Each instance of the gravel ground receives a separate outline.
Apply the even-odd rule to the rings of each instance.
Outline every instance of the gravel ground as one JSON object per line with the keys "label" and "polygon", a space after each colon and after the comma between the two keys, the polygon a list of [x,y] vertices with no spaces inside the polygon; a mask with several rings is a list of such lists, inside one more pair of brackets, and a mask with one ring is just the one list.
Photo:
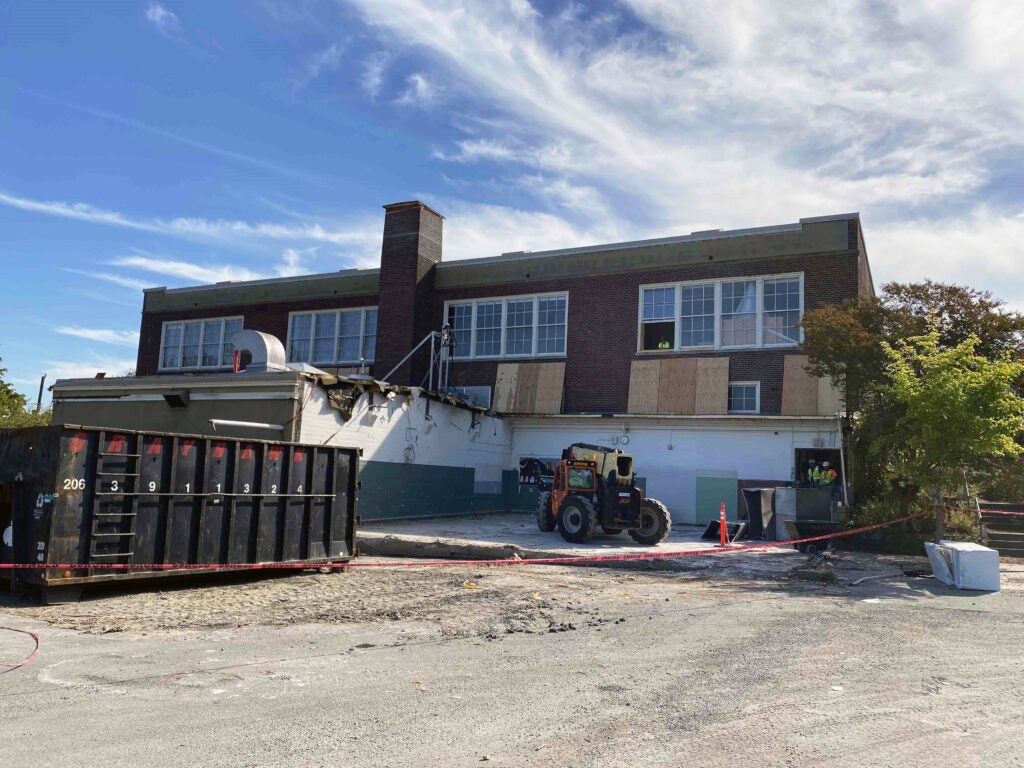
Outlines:
{"label": "gravel ground", "polygon": [[[39,632],[42,650],[28,666],[0,675],[0,764],[27,765],[73,761],[82,765],[369,766],[727,766],[1024,765],[1024,692],[1019,644],[1024,628],[1024,562],[1004,561],[1002,594],[984,595],[945,589],[930,579],[884,578],[855,587],[795,579],[736,579],[715,571],[653,572],[535,566],[381,570],[191,583],[177,588],[105,587],[76,605],[40,606],[4,597],[0,602],[0,624]],[[20,658],[30,649],[27,636],[0,631],[0,662]],[[884,572],[894,564],[881,559],[868,572]]]}

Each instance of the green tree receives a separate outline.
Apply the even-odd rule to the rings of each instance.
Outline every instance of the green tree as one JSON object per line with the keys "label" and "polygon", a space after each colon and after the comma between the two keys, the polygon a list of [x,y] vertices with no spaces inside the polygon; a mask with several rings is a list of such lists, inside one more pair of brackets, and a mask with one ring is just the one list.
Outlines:
{"label": "green tree", "polygon": [[[804,350],[809,358],[809,370],[817,376],[830,376],[842,394],[848,415],[862,412],[886,380],[884,342],[893,345],[903,339],[928,334],[934,327],[938,332],[939,347],[946,349],[953,348],[973,336],[977,339],[977,354],[994,360],[1008,353],[1017,358],[1024,357],[1024,315],[1007,310],[1004,302],[994,298],[991,293],[962,286],[925,281],[905,284],[892,282],[885,284],[879,297],[852,300],[807,312],[801,323],[805,332]],[[1018,391],[1024,392],[1021,381],[1017,381]]]}
{"label": "green tree", "polygon": [[6,373],[6,368],[0,367],[0,428],[29,426],[49,423],[49,411],[37,413],[28,408],[27,399],[19,393],[7,382],[3,378]]}
{"label": "green tree", "polygon": [[1024,375],[1024,364],[1007,351],[999,359],[990,359],[978,353],[981,341],[973,334],[953,347],[943,347],[940,340],[941,333],[937,321],[926,335],[913,337],[891,344],[883,342],[888,382],[880,388],[880,395],[895,418],[892,431],[874,444],[888,459],[882,464],[895,483],[905,488],[934,490],[936,497],[936,537],[941,538],[943,531],[942,489],[958,487],[963,478],[984,469],[988,459],[1021,455],[1024,450],[1017,441],[1024,432],[1024,401],[1010,386]]}
{"label": "green tree", "polygon": [[805,314],[801,323],[805,337],[803,347],[809,359],[808,370],[818,377],[829,376],[841,394],[848,419],[854,414],[862,412],[866,406],[870,397],[884,378],[885,356],[881,343],[887,338],[886,319],[888,311],[878,299],[849,300],[837,305],[829,305]]}
{"label": "green tree", "polygon": [[884,286],[880,302],[884,310],[887,340],[926,335],[934,326],[938,332],[939,345],[943,348],[953,348],[974,335],[977,339],[976,353],[991,360],[1008,353],[1018,358],[1024,356],[1024,315],[1006,309],[1005,303],[993,297],[991,293],[957,285],[938,283],[929,280],[922,283],[889,283]]}

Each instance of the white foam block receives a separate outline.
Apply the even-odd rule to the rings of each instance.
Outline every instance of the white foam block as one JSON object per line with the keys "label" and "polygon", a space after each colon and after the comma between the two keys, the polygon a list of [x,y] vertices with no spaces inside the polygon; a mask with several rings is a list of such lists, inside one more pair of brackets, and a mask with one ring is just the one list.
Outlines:
{"label": "white foam block", "polygon": [[965,589],[996,592],[1000,591],[999,560],[997,551],[972,542],[956,542],[943,540],[938,543],[942,548],[949,552],[955,586],[961,589]]}
{"label": "white foam block", "polygon": [[932,542],[925,542],[925,547],[934,576],[943,583],[949,585],[954,585],[954,580],[950,552],[946,549]]}

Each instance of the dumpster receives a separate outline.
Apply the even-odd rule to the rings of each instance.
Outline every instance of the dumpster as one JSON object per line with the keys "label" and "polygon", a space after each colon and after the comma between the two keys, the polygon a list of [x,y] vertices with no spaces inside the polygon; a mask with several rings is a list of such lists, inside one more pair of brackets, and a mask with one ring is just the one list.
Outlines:
{"label": "dumpster", "polygon": [[136,579],[194,573],[201,564],[232,571],[256,564],[285,563],[314,566],[346,561],[355,556],[356,495],[360,449],[201,436],[58,425],[0,431],[0,496],[8,510],[0,519],[6,545],[0,552],[0,563],[30,564],[34,567],[0,569],[18,591],[37,589],[45,602],[76,601],[84,585],[95,581]]}
{"label": "dumpster", "polygon": [[[824,521],[785,520],[784,523],[790,540],[796,540],[834,534],[840,526],[840,522]],[[831,538],[797,544],[793,546],[802,553],[813,554],[825,551],[832,547],[833,542]]]}

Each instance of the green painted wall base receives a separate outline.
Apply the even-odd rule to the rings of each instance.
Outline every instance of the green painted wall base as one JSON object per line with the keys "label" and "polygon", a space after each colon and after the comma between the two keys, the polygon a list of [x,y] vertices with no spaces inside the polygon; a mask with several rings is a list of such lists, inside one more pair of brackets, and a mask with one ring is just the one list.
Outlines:
{"label": "green painted wall base", "polygon": [[[360,480],[362,488],[358,496],[360,518],[365,521],[392,519],[466,515],[492,512],[535,511],[538,493],[536,487],[519,485],[518,471],[508,470],[502,472],[501,493],[478,493],[474,491],[474,468],[363,461],[360,466]],[[646,479],[637,477],[637,484],[643,489]]]}

